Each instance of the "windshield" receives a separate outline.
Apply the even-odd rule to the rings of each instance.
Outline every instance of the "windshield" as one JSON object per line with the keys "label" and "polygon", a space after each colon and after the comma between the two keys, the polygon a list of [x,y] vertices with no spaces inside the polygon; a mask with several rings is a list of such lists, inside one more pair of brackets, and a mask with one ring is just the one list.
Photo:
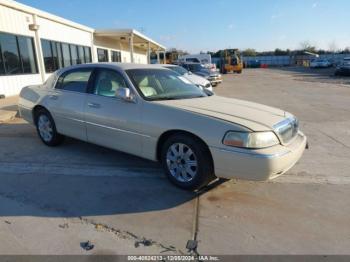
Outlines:
{"label": "windshield", "polygon": [[200,71],[204,69],[207,69],[201,64],[194,64],[194,66],[195,70]]}
{"label": "windshield", "polygon": [[149,101],[162,100],[182,99],[199,97],[203,97],[207,96],[204,92],[195,85],[179,74],[173,71],[162,69],[131,69],[126,71],[127,74],[144,99]]}
{"label": "windshield", "polygon": [[180,74],[181,75],[189,74],[188,73],[188,72],[185,68],[177,66],[174,66],[170,67],[165,67],[176,72]]}

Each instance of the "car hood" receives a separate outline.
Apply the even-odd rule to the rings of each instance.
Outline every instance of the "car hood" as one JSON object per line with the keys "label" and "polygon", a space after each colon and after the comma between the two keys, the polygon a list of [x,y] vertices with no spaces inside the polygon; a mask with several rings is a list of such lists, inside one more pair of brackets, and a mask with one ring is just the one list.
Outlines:
{"label": "car hood", "polygon": [[275,108],[247,101],[222,97],[214,95],[214,96],[190,99],[156,101],[158,103],[204,115],[236,124],[243,126],[254,131],[261,131],[272,130],[274,125],[280,122],[286,118],[287,114],[285,111]]}
{"label": "car hood", "polygon": [[184,77],[193,83],[197,85],[205,86],[205,85],[209,83],[210,85],[210,82],[206,79],[200,76],[193,74],[185,74]]}

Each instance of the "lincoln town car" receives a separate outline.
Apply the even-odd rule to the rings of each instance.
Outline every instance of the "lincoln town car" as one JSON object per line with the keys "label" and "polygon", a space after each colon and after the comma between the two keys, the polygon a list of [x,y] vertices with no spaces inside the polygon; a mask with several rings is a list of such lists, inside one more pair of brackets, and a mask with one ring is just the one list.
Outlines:
{"label": "lincoln town car", "polygon": [[272,179],[286,172],[300,159],[307,144],[306,136],[300,131],[297,118],[286,111],[255,103],[236,99],[221,97],[198,87],[178,73],[158,65],[149,65],[114,63],[97,63],[72,66],[61,69],[52,74],[44,84],[24,87],[20,93],[19,104],[20,115],[35,126],[39,137],[46,146],[56,146],[62,143],[65,136],[75,138],[151,160],[160,162],[167,177],[177,186],[190,190],[201,188],[217,178],[235,178],[251,180],[265,180]]}

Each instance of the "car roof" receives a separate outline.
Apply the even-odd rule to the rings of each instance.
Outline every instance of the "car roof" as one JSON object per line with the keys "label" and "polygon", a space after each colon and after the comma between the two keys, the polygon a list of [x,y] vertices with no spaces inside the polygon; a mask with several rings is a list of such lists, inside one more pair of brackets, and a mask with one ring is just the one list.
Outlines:
{"label": "car roof", "polygon": [[169,64],[162,64],[162,67],[181,67],[179,65]]}
{"label": "car roof", "polygon": [[84,68],[95,67],[99,67],[119,69],[125,70],[134,69],[166,69],[160,64],[143,64],[127,63],[123,63],[111,62],[107,63],[103,62],[104,63],[90,63],[75,65],[67,67],[64,68],[60,70],[60,72],[64,72],[73,69]]}

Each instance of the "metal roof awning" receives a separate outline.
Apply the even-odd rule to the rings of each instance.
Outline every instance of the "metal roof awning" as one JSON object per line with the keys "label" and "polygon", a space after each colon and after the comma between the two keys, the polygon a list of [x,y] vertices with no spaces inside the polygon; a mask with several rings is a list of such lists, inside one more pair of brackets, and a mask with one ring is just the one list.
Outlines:
{"label": "metal roof awning", "polygon": [[160,44],[146,36],[136,30],[132,29],[97,29],[94,31],[94,35],[102,37],[107,37],[117,39],[120,41],[124,41],[122,40],[128,41],[128,38],[131,37],[133,38],[133,45],[142,48],[142,47],[146,49],[148,48],[148,44],[150,45],[150,49],[154,51],[164,51],[167,49],[162,45]]}

